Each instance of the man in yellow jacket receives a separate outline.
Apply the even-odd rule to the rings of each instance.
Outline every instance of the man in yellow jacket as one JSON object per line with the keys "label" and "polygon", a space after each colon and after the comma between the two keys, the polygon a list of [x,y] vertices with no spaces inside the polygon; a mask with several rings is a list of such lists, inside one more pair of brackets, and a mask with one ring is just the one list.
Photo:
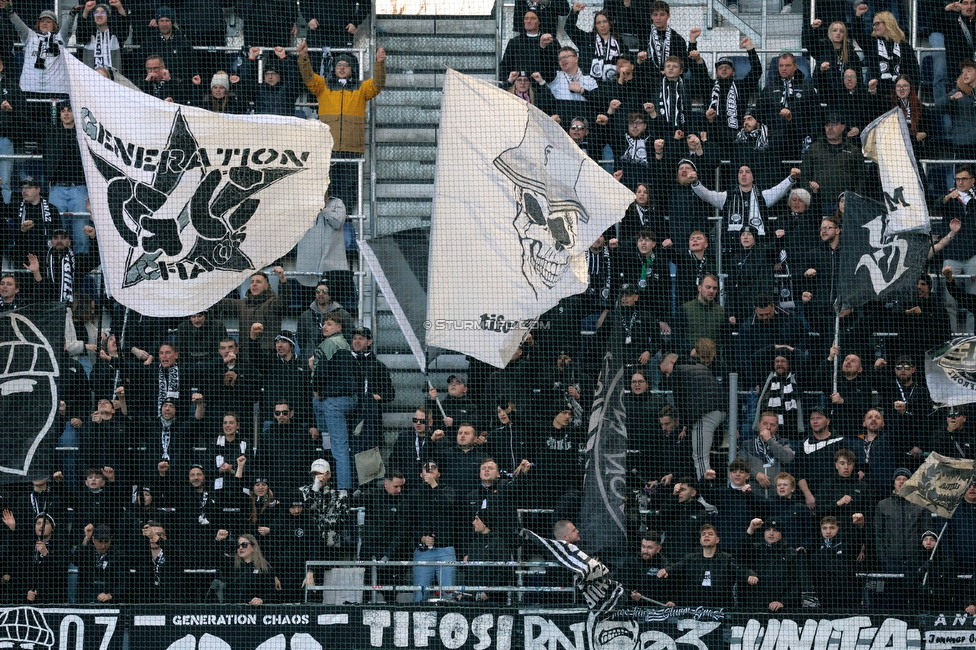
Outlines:
{"label": "man in yellow jacket", "polygon": [[319,119],[330,127],[334,141],[330,193],[341,199],[346,206],[353,206],[357,213],[362,211],[358,201],[357,182],[357,167],[355,163],[335,162],[339,159],[358,159],[363,157],[364,151],[366,112],[367,102],[377,96],[384,87],[386,74],[385,65],[386,54],[383,48],[377,48],[372,78],[361,83],[353,77],[353,57],[345,54],[339,55],[335,63],[335,78],[327,80],[314,72],[308,54],[308,45],[304,41],[298,45],[298,63],[301,77],[309,91],[317,97]]}

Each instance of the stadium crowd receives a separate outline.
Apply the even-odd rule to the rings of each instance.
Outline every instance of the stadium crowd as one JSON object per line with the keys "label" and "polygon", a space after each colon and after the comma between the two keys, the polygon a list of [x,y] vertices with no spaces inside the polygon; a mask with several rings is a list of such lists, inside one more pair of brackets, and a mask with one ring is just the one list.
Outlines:
{"label": "stadium crowd", "polygon": [[[745,37],[750,71],[739,75],[731,57],[717,60],[714,80],[697,49],[698,28],[686,39],[669,27],[667,3],[608,2],[588,34],[575,25],[583,3],[532,3],[516,13],[516,31],[501,62],[501,82],[552,115],[594,160],[612,150],[614,176],[636,194],[621,222],[588,247],[588,291],[559,303],[501,371],[470,358],[468,372],[416,396],[411,426],[386,448],[381,418],[396,396],[390,371],[375,357],[371,330],[359,326],[341,233],[351,186],[340,178],[297,257],[302,275],[290,279],[282,266],[252,275],[245,296],[229,295],[208,311],[175,320],[145,317],[103,299],[93,275],[100,251],[91,225],[71,105],[59,103],[57,123],[43,129],[44,110],[23,100],[62,97],[67,38],[77,29],[82,60],[123,84],[128,77],[148,95],[223,112],[293,114],[302,85],[318,99],[319,118],[333,126],[339,155],[362,156],[365,106],[384,86],[386,52],[377,50],[372,79],[358,84],[352,59],[283,50],[298,36],[314,47],[346,47],[362,19],[350,3],[289,3],[221,8],[185,0],[173,7],[91,1],[60,17],[47,6],[1,0],[0,52],[8,56],[17,37],[27,46],[8,77],[0,66],[0,152],[10,152],[30,134],[43,146],[43,167],[0,165],[9,229],[8,261],[17,272],[0,277],[0,312],[51,299],[70,304],[56,430],[63,431],[60,471],[5,490],[0,538],[0,589],[6,602],[64,603],[68,564],[79,568],[74,602],[295,602],[324,576],[305,570],[305,560],[379,559],[381,584],[418,585],[413,598],[454,597],[446,587],[511,585],[508,569],[402,566],[395,561],[507,561],[520,546],[521,508],[546,511],[534,524],[550,536],[587,548],[578,528],[588,417],[601,359],[608,350],[626,366],[628,549],[607,562],[632,599],[777,611],[954,605],[976,614],[973,574],[976,488],[971,486],[953,518],[944,523],[896,493],[930,452],[973,459],[975,439],[963,407],[935,411],[921,369],[926,349],[972,329],[976,284],[968,281],[976,256],[973,167],[954,164],[924,179],[937,221],[928,273],[918,278],[916,296],[842,312],[834,341],[845,191],[883,198],[875,168],[865,164],[857,136],[875,116],[898,106],[909,125],[916,154],[973,158],[973,0],[946,6],[946,57],[959,80],[930,107],[919,100],[920,68],[892,12],[877,11],[866,26],[867,5],[812,21],[803,35],[816,67],[792,54],[781,54],[761,91],[762,63]],[[728,373],[735,371],[743,387],[737,431],[728,431]],[[854,576],[871,571],[905,576],[872,590]],[[195,52],[190,46],[237,43],[235,56]],[[572,48],[554,41],[558,16],[567,14]],[[506,602],[501,592],[471,590],[474,602]],[[724,437],[737,441],[738,458],[725,465]],[[253,84],[257,57],[265,56],[264,85]],[[729,177],[715,176],[722,160],[732,160]],[[111,312],[110,330],[102,334],[102,312]],[[130,33],[139,51],[120,47]]]}

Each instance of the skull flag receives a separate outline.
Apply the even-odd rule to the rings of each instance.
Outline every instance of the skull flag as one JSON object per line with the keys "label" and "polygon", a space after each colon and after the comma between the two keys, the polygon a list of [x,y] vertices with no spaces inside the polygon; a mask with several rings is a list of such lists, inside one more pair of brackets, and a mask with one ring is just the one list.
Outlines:
{"label": "skull flag", "polygon": [[430,243],[430,270],[428,286],[427,344],[467,354],[497,367],[505,367],[530,329],[547,325],[536,320],[561,299],[585,291],[588,279],[585,252],[606,229],[620,220],[635,196],[585,154],[550,116],[517,97],[486,82],[449,70],[444,85]]}
{"label": "skull flag", "polygon": [[58,386],[65,381],[70,381],[70,373],[59,361],[59,352],[64,347],[65,307],[60,303],[43,303],[0,314],[0,428],[5,434],[0,440],[0,482],[19,482],[51,476],[56,466],[55,449],[65,422],[58,417],[59,397]]}
{"label": "skull flag", "polygon": [[838,310],[858,307],[873,299],[896,299],[899,295],[913,291],[927,259],[929,240],[925,235],[912,233],[888,235],[889,216],[884,205],[848,191],[843,228],[843,244],[840,255],[840,273],[838,281]]}
{"label": "skull flag", "polygon": [[251,275],[290,251],[315,221],[327,186],[332,140],[328,127],[316,121],[268,115],[225,115],[162,101],[104,78],[70,56],[67,65],[76,128],[108,291],[121,303],[151,317],[184,316],[205,310]]}

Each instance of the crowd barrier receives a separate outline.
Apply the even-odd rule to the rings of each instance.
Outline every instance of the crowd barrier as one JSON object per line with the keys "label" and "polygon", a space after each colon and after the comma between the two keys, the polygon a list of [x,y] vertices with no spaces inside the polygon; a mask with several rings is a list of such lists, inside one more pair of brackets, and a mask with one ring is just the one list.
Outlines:
{"label": "crowd barrier", "polygon": [[345,650],[372,648],[429,648],[436,650],[658,650],[683,648],[745,650],[871,650],[885,648],[937,650],[976,646],[976,617],[951,611],[883,615],[851,613],[826,614],[797,612],[785,614],[731,612],[711,607],[621,608],[603,619],[583,609],[498,608],[457,605],[431,606],[248,606],[187,605],[123,606],[115,607],[14,607],[0,611],[0,646],[44,650],[198,650]]}

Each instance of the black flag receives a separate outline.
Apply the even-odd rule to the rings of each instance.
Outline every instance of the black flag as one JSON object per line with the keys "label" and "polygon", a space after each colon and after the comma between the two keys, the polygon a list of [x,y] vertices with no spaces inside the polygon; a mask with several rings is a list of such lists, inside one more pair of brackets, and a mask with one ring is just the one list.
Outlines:
{"label": "black flag", "polygon": [[913,292],[925,265],[930,241],[926,235],[910,233],[887,236],[888,215],[884,205],[847,191],[840,258],[839,303],[834,306],[840,310],[858,307],[873,299],[892,297],[904,292]]}
{"label": "black flag", "polygon": [[56,470],[55,449],[64,421],[58,416],[60,368],[57,354],[64,346],[65,308],[62,303],[44,303],[0,314],[0,428],[5,434],[0,439],[0,483],[21,482],[51,475]]}

